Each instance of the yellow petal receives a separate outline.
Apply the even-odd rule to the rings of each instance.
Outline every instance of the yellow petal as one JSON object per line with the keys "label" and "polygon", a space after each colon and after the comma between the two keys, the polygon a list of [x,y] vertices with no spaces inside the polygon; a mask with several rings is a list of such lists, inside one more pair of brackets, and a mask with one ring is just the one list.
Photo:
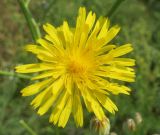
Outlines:
{"label": "yellow petal", "polygon": [[38,63],[36,64],[29,64],[21,65],[16,67],[16,72],[23,73],[29,73],[42,71],[49,70],[53,70],[54,68],[53,64],[45,63]]}
{"label": "yellow petal", "polygon": [[71,77],[70,76],[66,76],[65,81],[65,85],[66,89],[69,94],[72,94],[73,86],[73,82]]}
{"label": "yellow petal", "polygon": [[86,9],[82,7],[80,7],[79,12],[79,14],[77,18],[76,27],[74,37],[74,44],[72,45],[77,46],[78,45],[81,35],[83,27],[85,23],[86,15]]}
{"label": "yellow petal", "polygon": [[116,79],[129,82],[134,82],[135,80],[135,73],[130,70],[132,68],[122,67],[106,66],[106,67],[104,66],[100,68],[100,70],[95,72],[96,75],[104,77],[108,77],[114,79]]}
{"label": "yellow petal", "polygon": [[104,54],[113,49],[117,46],[114,45],[107,45],[99,49],[97,55],[101,55]]}
{"label": "yellow petal", "polygon": [[83,125],[83,110],[80,98],[80,94],[78,89],[76,89],[73,96],[73,111],[72,109],[73,113],[74,119],[78,128],[78,126],[82,127]]}
{"label": "yellow petal", "polygon": [[82,27],[82,32],[81,30],[82,33],[80,37],[80,40],[79,47],[83,49],[85,46],[86,48],[86,42],[88,39],[89,34],[92,29],[92,28],[94,25],[94,24],[96,17],[95,13],[92,13],[92,11],[90,11],[87,16],[86,19],[85,23]]}
{"label": "yellow petal", "polygon": [[32,53],[37,55],[37,58],[43,61],[49,62],[56,63],[55,55],[56,57],[55,53],[52,53],[48,51],[44,48],[40,46],[36,45],[26,45],[25,48],[26,51],[32,52]]}
{"label": "yellow petal", "polygon": [[37,42],[38,43],[42,46],[49,52],[52,54],[53,52],[53,54],[57,51],[54,46],[47,41],[43,39],[38,39]]}
{"label": "yellow petal", "polygon": [[79,85],[77,89],[77,86],[75,90],[80,91],[82,95],[84,102],[88,111],[91,112],[93,111],[91,107],[91,103],[87,97],[86,90],[86,88],[82,85],[81,87],[81,85],[77,83],[77,85]]}
{"label": "yellow petal", "polygon": [[[57,35],[59,39],[62,39],[60,41],[62,45],[60,45],[64,47],[62,48],[66,48],[66,43],[64,31],[63,27],[58,27],[57,30]],[[75,33],[73,32],[72,32],[72,28],[70,28],[70,32]]]}
{"label": "yellow petal", "polygon": [[63,110],[59,118],[58,126],[61,127],[63,127],[64,128],[69,118],[72,108],[72,99],[70,96],[66,104],[66,105]]}
{"label": "yellow petal", "polygon": [[97,48],[97,42],[98,44],[97,35],[98,33],[101,29],[103,25],[106,20],[106,18],[102,17],[100,17],[96,22],[96,23],[92,31],[90,31],[90,33],[86,43],[86,49],[87,47],[90,48],[95,48],[93,49]]}
{"label": "yellow petal", "polygon": [[110,52],[114,57],[118,57],[126,54],[132,51],[133,49],[132,45],[130,44],[127,44],[123,45],[119,47],[118,47]]}
{"label": "yellow petal", "polygon": [[46,71],[48,72],[45,72],[36,76],[32,78],[32,80],[43,79],[43,78],[52,77],[56,79],[57,78],[60,76],[60,72],[50,71]]}
{"label": "yellow petal", "polygon": [[103,23],[102,27],[98,35],[98,37],[99,39],[104,37],[106,33],[107,33],[109,28],[110,22],[108,18],[105,18],[104,22]]}
{"label": "yellow petal", "polygon": [[28,96],[33,95],[37,93],[43,89],[44,88],[48,86],[53,80],[52,79],[48,79],[43,81],[42,81],[31,85],[21,90],[22,96]]}
{"label": "yellow petal", "polygon": [[70,49],[71,45],[73,36],[72,32],[71,32],[67,22],[65,20],[63,23],[63,31],[66,43],[66,48],[69,47]]}
{"label": "yellow petal", "polygon": [[39,54],[39,53],[43,54],[47,54],[45,55],[52,57],[50,56],[54,56],[52,54],[54,53],[49,53],[47,50],[42,47],[38,45],[35,45],[29,44],[27,45],[23,48],[27,51],[31,52],[35,54]]}
{"label": "yellow petal", "polygon": [[47,99],[49,100],[46,100],[44,104],[39,108],[38,113],[38,114],[42,115],[46,113],[53,104],[54,102],[57,98],[58,94],[54,95],[52,95],[52,96]]}
{"label": "yellow petal", "polygon": [[94,95],[90,90],[86,90],[86,97],[89,101],[91,103],[91,107],[94,113],[99,120],[102,120],[105,116],[105,115],[102,108],[97,100]]}
{"label": "yellow petal", "polygon": [[[46,34],[45,39],[51,42],[52,43],[52,47],[53,47],[51,51],[54,51],[52,52],[56,53],[56,55],[58,55],[63,54],[64,49],[62,45],[56,44],[54,40],[48,35],[47,36]],[[61,54],[59,54],[59,53],[60,53]]]}
{"label": "yellow petal", "polygon": [[113,64],[121,66],[134,66],[135,64],[135,60],[134,59],[126,58],[114,58],[113,60],[109,62],[109,64]]}
{"label": "yellow petal", "polygon": [[31,104],[34,108],[35,109],[41,105],[44,101],[48,99],[49,96],[51,96],[51,87],[49,87],[47,88],[43,91],[38,94],[32,101]]}
{"label": "yellow petal", "polygon": [[61,77],[54,82],[52,88],[52,93],[55,94],[56,94],[58,90],[62,89],[64,84],[64,80],[63,76]]}
{"label": "yellow petal", "polygon": [[55,45],[60,45],[61,44],[57,35],[57,31],[55,27],[48,23],[44,25],[43,26],[44,30],[47,32],[52,39],[52,41],[53,41]]}
{"label": "yellow petal", "polygon": [[120,27],[116,25],[117,26],[113,26],[112,29],[111,27],[107,33],[105,32],[102,33],[100,37],[98,35],[99,43],[97,46],[101,47],[105,45],[111,41],[118,33],[120,31]]}
{"label": "yellow petal", "polygon": [[60,115],[63,110],[64,107],[69,96],[69,94],[68,93],[64,91],[60,96],[56,104],[50,117],[50,120],[49,121],[54,123],[55,124],[58,122],[59,118]]}
{"label": "yellow petal", "polygon": [[89,32],[91,30],[94,24],[96,17],[95,13],[92,14],[92,11],[90,11],[87,16],[85,24],[86,23],[88,25],[89,29]]}
{"label": "yellow petal", "polygon": [[131,90],[131,89],[123,85],[119,85],[116,83],[110,83],[107,85],[106,86],[104,89],[106,89],[114,94],[116,94],[116,95],[120,93],[126,94],[129,95],[129,93]]}
{"label": "yellow petal", "polygon": [[93,110],[91,106],[91,102],[89,101],[88,100],[86,96],[84,94],[83,96],[84,102],[88,111],[89,112],[93,112]]}
{"label": "yellow petal", "polygon": [[[45,101],[51,97],[52,96],[53,96],[51,101],[47,101],[49,102],[45,105],[44,104],[44,108],[51,104],[51,102],[55,102],[54,101],[58,95],[59,95],[62,90],[63,83],[61,81],[63,80],[60,78],[56,80],[49,86],[49,87],[38,95],[31,103],[31,105],[32,105],[36,108],[42,104],[43,100]],[[41,109],[39,113],[42,114],[46,112],[42,112],[41,111],[41,110],[43,111],[43,106],[42,109]],[[53,92],[54,89],[54,94]],[[62,83],[59,83],[60,82]]]}
{"label": "yellow petal", "polygon": [[50,122],[54,124],[57,124],[58,120],[62,110],[58,109],[59,108],[54,108],[50,116],[49,121]]}
{"label": "yellow petal", "polygon": [[95,95],[100,103],[101,103],[104,108],[110,112],[114,114],[116,110],[117,112],[118,110],[118,109],[114,103],[105,95],[100,93],[95,93]]}

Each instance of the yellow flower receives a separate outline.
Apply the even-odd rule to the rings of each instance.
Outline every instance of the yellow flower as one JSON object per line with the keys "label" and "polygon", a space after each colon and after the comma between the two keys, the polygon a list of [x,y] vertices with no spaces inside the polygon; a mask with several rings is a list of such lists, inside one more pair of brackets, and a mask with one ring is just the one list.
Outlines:
{"label": "yellow flower", "polygon": [[21,91],[23,96],[27,96],[36,95],[31,104],[34,108],[38,109],[38,114],[43,115],[52,107],[52,111],[49,120],[52,123],[62,127],[66,125],[71,113],[72,113],[77,126],[83,126],[83,109],[81,101],[83,99],[86,107],[89,112],[93,112],[98,119],[101,120],[105,118],[105,115],[102,106],[107,110],[112,113],[118,110],[116,106],[109,97],[109,94],[113,94],[117,95],[120,93],[129,94],[130,88],[119,83],[114,80],[119,80],[129,82],[133,82],[135,77],[135,72],[131,67],[135,65],[135,59],[120,57],[132,51],[133,49],[131,44],[126,44],[119,47],[109,43],[117,34],[119,32],[120,28],[116,26],[109,28],[109,20],[104,17],[100,17],[97,21],[95,13],[90,12],[86,15],[86,9],[81,7],[77,19],[76,27],[71,29],[66,21],[63,22],[63,25],[57,28],[48,23],[43,26],[46,33],[45,37],[38,40],[36,44],[29,44],[24,48],[28,51],[34,53],[41,62],[41,63],[21,65],[16,67],[16,72],[23,73],[31,73],[39,72],[41,73],[31,79],[34,80],[41,80],[25,88]]}

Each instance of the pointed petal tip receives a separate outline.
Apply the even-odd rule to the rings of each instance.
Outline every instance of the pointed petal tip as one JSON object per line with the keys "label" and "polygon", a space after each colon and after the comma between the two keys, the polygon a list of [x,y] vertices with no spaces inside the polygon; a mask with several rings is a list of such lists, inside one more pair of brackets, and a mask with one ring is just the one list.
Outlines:
{"label": "pointed petal tip", "polygon": [[37,114],[39,114],[41,116],[45,114],[45,113],[40,107],[39,110],[38,109]]}

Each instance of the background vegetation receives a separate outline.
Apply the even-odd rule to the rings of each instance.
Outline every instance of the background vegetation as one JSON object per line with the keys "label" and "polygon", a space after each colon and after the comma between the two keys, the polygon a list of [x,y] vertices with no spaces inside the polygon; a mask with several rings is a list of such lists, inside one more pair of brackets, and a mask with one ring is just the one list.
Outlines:
{"label": "background vegetation", "polygon": [[[119,24],[122,29],[118,37],[113,42],[117,44],[132,43],[134,47],[134,52],[131,56],[136,59],[136,68],[135,66],[137,77],[135,83],[131,84],[133,90],[131,96],[121,95],[116,97],[112,97],[113,101],[115,101],[119,109],[115,116],[107,113],[111,123],[111,131],[115,132],[119,135],[151,135],[160,133],[160,0],[125,0],[111,17],[111,24]],[[84,128],[76,128],[72,117],[66,127],[65,129],[59,128],[48,123],[48,116],[39,117],[29,104],[32,98],[22,98],[19,91],[29,83],[29,80],[7,74],[3,75],[0,71],[0,135],[28,135],[30,134],[23,124],[20,123],[20,120],[24,120],[33,130],[38,135],[92,135],[90,128],[90,120],[92,116],[85,111]],[[15,0],[0,0],[0,70],[13,72],[15,65],[22,63],[30,63],[37,60],[32,55],[23,51],[22,47],[27,43],[33,43],[32,37],[23,14],[20,9],[18,2]],[[97,16],[106,15],[116,0],[32,0],[29,7],[41,29],[42,24],[49,22],[57,26],[62,24],[63,20],[67,20],[71,26],[75,26],[75,19],[77,15],[78,8],[81,6],[85,6],[88,10],[92,10],[97,13]],[[136,111],[140,113],[143,119],[142,123],[137,126],[136,127],[135,131],[130,131],[125,128],[124,124],[128,118],[134,118]],[[41,31],[43,35],[42,28]]]}

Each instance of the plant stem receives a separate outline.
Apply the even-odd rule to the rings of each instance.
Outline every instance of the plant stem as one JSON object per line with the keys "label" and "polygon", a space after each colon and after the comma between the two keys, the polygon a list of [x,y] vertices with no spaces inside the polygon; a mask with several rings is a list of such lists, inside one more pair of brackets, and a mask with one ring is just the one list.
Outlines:
{"label": "plant stem", "polygon": [[31,0],[25,0],[26,5],[28,6]]}
{"label": "plant stem", "polygon": [[20,124],[32,135],[37,135],[27,124],[24,120],[20,120]]}
{"label": "plant stem", "polygon": [[33,40],[34,40],[35,43],[39,37],[40,39],[41,36],[38,24],[37,23],[34,18],[33,18],[31,13],[28,7],[30,1],[28,0],[26,1],[22,0],[18,0],[18,2],[24,15],[27,22],[29,28],[31,32]]}
{"label": "plant stem", "polygon": [[12,72],[4,71],[0,70],[0,75],[13,76],[14,76],[25,79],[31,79],[31,77],[27,75],[19,74]]}
{"label": "plant stem", "polygon": [[114,13],[122,3],[123,2],[126,0],[117,0],[113,5],[109,11],[106,15],[107,17],[111,18]]}

